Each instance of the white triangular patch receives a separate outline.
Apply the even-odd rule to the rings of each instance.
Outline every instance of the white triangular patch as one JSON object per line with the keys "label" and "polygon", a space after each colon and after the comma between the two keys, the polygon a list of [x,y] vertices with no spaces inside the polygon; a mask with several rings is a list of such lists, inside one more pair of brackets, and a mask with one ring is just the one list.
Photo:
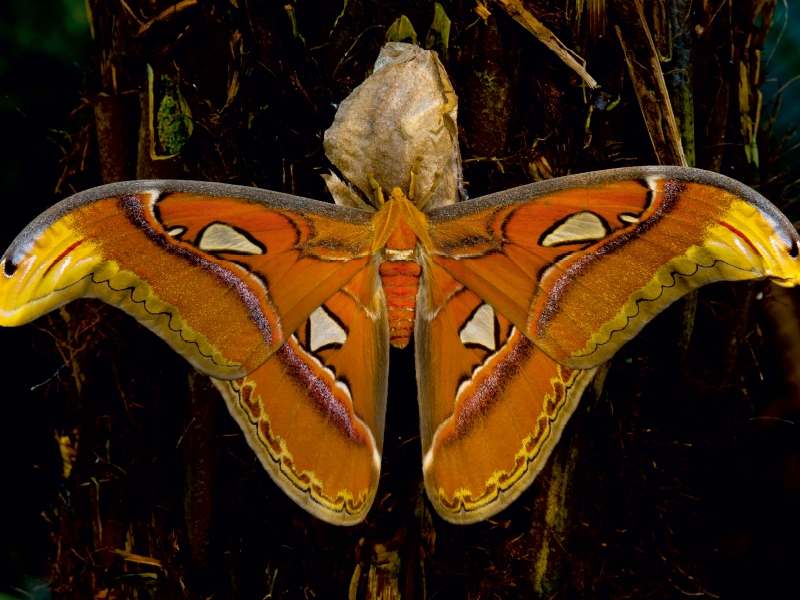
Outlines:
{"label": "white triangular patch", "polygon": [[550,247],[562,244],[596,241],[604,238],[609,234],[600,218],[596,215],[590,212],[581,212],[573,215],[568,218],[545,237],[541,244],[543,247]]}
{"label": "white triangular patch", "polygon": [[335,321],[321,306],[310,315],[309,349],[314,352],[323,347],[333,344],[344,344],[347,338],[347,334],[340,324]]}
{"label": "white triangular patch", "polygon": [[202,250],[212,252],[229,252],[254,255],[264,254],[264,250],[259,246],[254,243],[243,234],[230,225],[219,223],[213,223],[203,230],[201,237],[197,242],[197,247]]}
{"label": "white triangular patch", "polygon": [[477,344],[491,351],[496,350],[495,327],[495,316],[493,308],[489,304],[483,303],[473,314],[469,320],[465,323],[460,332],[459,336],[463,344]]}

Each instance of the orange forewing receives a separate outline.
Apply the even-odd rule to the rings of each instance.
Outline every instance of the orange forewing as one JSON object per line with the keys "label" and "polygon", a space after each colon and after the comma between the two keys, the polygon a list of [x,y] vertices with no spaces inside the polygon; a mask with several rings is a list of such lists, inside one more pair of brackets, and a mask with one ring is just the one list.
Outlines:
{"label": "orange forewing", "polygon": [[433,212],[428,226],[432,243],[430,259],[503,314],[555,360],[575,368],[591,368],[606,361],[656,314],[685,293],[711,281],[770,277],[791,282],[797,276],[795,236],[776,208],[762,199],[750,201],[739,195],[725,178],[678,170],[666,170],[673,180],[642,168],[643,179],[617,180],[597,174],[573,177],[546,194],[539,185],[520,189]]}
{"label": "orange forewing", "polygon": [[[79,194],[48,211],[21,234],[7,253],[4,263],[7,277],[0,301],[0,312],[6,324],[24,323],[76,297],[96,296],[127,311],[161,336],[202,371],[220,378],[241,377],[265,361],[315,308],[344,286],[371,258],[372,224],[360,211],[341,209],[334,214],[320,203],[269,192],[243,189],[261,200],[208,194],[209,186],[218,194],[222,189],[208,184],[145,181],[108,186]],[[180,188],[199,188],[203,193],[170,192],[171,185]],[[223,186],[223,190],[241,193],[243,188]],[[109,197],[117,189],[125,193]]]}
{"label": "orange forewing", "polygon": [[381,291],[372,289],[375,298],[364,298],[364,292],[375,279],[369,268],[365,269],[346,286],[322,305],[322,319],[332,319],[330,332],[312,314],[268,361],[245,378],[232,381],[214,380],[249,443],[275,482],[297,503],[316,516],[331,523],[343,525],[361,522],[372,503],[379,480],[388,369],[388,326]]}
{"label": "orange forewing", "polygon": [[492,309],[476,295],[456,282],[439,267],[432,267],[429,278],[437,286],[451,289],[450,297],[440,306],[433,299],[418,314],[416,344],[424,476],[427,493],[438,513],[447,520],[456,523],[472,523],[492,516],[518,497],[542,469],[594,372],[570,369],[557,363],[534,345],[505,317]]}

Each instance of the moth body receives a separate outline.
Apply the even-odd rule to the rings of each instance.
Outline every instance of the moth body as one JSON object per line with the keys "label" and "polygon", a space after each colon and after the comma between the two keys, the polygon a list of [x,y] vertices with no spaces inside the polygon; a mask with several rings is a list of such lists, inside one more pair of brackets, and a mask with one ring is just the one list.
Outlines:
{"label": "moth body", "polygon": [[[383,250],[383,261],[379,269],[381,280],[385,294],[389,322],[390,342],[392,346],[401,349],[406,347],[412,335],[416,316],[416,300],[422,269],[420,265],[415,259],[415,249],[418,237],[405,218],[401,215],[397,220]],[[387,218],[392,220],[395,204],[407,204],[410,210],[416,210],[398,188],[395,189],[389,202],[383,209],[387,214]]]}

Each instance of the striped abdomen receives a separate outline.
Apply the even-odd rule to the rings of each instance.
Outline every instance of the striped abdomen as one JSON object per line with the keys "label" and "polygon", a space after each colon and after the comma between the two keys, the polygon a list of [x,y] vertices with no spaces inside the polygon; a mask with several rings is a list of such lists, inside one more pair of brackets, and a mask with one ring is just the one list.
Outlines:
{"label": "striped abdomen", "polygon": [[416,298],[421,270],[420,264],[412,260],[398,259],[391,258],[393,250],[387,250],[387,260],[380,265],[380,273],[386,298],[388,313],[391,345],[397,348],[404,348],[409,342],[413,332],[416,309]]}

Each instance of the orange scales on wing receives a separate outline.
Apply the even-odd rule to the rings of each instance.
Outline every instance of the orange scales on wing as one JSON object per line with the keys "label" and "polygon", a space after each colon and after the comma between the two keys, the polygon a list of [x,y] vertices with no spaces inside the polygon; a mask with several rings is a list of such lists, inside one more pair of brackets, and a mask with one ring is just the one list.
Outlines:
{"label": "orange scales on wing", "polygon": [[[400,216],[394,229],[387,239],[385,246],[385,260],[380,266],[379,271],[385,293],[388,312],[391,345],[400,349],[406,347],[410,340],[413,330],[416,311],[416,298],[421,271],[421,267],[414,257],[417,236],[404,217]],[[399,189],[395,189],[392,196],[402,195]]]}

